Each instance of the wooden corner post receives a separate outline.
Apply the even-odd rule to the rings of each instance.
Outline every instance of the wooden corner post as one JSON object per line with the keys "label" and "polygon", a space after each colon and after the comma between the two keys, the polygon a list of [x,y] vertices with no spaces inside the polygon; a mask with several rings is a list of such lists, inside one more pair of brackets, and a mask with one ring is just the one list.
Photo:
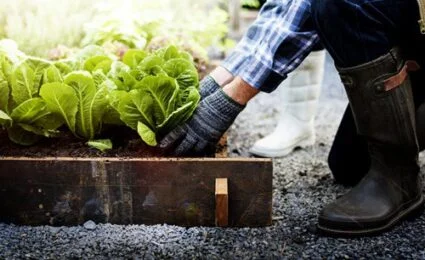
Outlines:
{"label": "wooden corner post", "polygon": [[216,209],[215,216],[215,220],[216,226],[223,227],[229,226],[228,225],[228,179],[226,178],[216,178],[215,193]]}

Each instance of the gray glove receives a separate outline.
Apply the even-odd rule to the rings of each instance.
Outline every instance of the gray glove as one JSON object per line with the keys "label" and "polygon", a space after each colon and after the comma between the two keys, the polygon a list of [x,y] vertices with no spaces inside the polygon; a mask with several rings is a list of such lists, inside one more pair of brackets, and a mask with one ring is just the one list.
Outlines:
{"label": "gray glove", "polygon": [[221,88],[220,87],[213,78],[209,75],[207,75],[200,83],[200,89],[199,91],[201,96],[201,100],[212,94],[217,90]]}
{"label": "gray glove", "polygon": [[170,154],[177,156],[185,155],[190,156],[198,156],[205,155],[212,152],[221,137],[234,121],[238,114],[243,110],[245,106],[241,105],[229,97],[220,89],[202,100],[191,119],[171,132],[160,141],[160,148],[167,150],[174,148],[173,152]]}

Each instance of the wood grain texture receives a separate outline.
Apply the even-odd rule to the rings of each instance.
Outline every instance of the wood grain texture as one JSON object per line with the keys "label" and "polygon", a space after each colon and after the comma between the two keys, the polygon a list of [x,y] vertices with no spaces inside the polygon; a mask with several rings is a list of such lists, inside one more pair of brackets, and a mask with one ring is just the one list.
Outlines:
{"label": "wood grain texture", "polygon": [[97,222],[107,222],[119,224],[160,224],[164,223],[185,226],[215,226],[215,178],[228,178],[229,206],[228,226],[263,226],[271,224],[272,195],[272,161],[268,159],[198,158],[178,159],[174,158],[118,159],[86,158],[82,159],[68,158],[45,158],[41,159],[21,158],[0,158],[0,210],[0,222],[34,225],[48,224],[53,225],[76,225],[91,219]]}
{"label": "wood grain texture", "polygon": [[226,178],[217,178],[216,180],[215,189],[216,187],[215,194],[216,207],[215,216],[215,220],[216,226],[223,227],[224,227],[228,226],[228,196],[229,198],[228,189],[228,179]]}

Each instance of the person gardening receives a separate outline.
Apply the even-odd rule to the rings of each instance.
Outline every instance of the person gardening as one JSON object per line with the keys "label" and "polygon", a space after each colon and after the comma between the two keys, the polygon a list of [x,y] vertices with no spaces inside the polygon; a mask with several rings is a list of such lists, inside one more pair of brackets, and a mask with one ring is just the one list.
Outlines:
{"label": "person gardening", "polygon": [[[201,102],[190,123],[180,126],[163,139],[162,146],[169,147],[184,135],[185,137],[173,151],[174,155],[187,155],[205,153],[213,147],[244,107],[248,101],[261,91],[266,92],[271,92],[279,86],[291,71],[298,67],[305,58],[313,49],[318,48],[319,42],[318,36],[313,29],[311,21],[307,22],[310,5],[308,1],[290,1],[268,0],[260,11],[257,19],[249,28],[247,32],[231,54],[227,57],[223,63],[201,81],[200,86]],[[316,89],[311,91],[315,97]]]}
{"label": "person gardening", "polygon": [[[423,140],[423,129],[416,127],[416,121],[423,121],[424,114],[417,110],[422,117],[415,116],[415,110],[424,100],[424,74],[420,67],[425,66],[425,1],[406,0],[400,1],[378,0],[317,0],[312,2],[312,18],[321,40],[334,59],[349,99],[352,118],[347,118],[350,112],[346,112],[344,125],[350,122],[351,134],[356,126],[355,138],[364,140],[355,144],[355,149],[349,146],[343,147],[339,145],[353,136],[337,136],[333,148],[344,151],[345,155],[340,161],[354,160],[361,168],[356,176],[365,174],[359,183],[347,194],[324,208],[319,217],[319,228],[331,233],[344,234],[367,234],[386,230],[406,216],[421,208],[423,204],[422,185],[417,160],[419,148],[418,136]],[[410,81],[408,72],[416,71]]]}
{"label": "person gardening", "polygon": [[[363,164],[363,168],[358,172],[347,170],[347,174],[355,174],[361,181],[348,193],[323,208],[318,217],[318,229],[326,234],[343,235],[360,235],[375,234],[388,230],[407,216],[414,213],[423,207],[422,183],[417,162],[419,144],[424,138],[424,131],[417,127],[418,115],[423,111],[424,91],[419,84],[424,83],[421,66],[425,66],[425,0],[402,0],[295,0],[291,1],[268,1],[260,13],[260,18],[251,27],[242,41],[220,67],[201,83],[203,99],[192,119],[174,130],[161,141],[161,147],[175,147],[174,154],[179,155],[201,153],[213,145],[228,128],[250,99],[260,91],[270,91],[307,56],[319,39],[334,59],[348,96],[350,105],[342,121],[332,149],[343,151],[337,161]],[[345,141],[352,137],[362,139],[363,143],[352,151],[350,146],[344,147]],[[344,166],[339,165],[339,171],[344,173]],[[335,165],[330,165],[335,175]],[[412,76],[412,82],[408,73],[413,71]]]}

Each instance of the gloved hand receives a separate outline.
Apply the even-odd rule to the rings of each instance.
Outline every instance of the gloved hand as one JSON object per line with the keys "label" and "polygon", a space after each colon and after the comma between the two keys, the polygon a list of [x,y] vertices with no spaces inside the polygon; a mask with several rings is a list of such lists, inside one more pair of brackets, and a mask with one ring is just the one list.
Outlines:
{"label": "gloved hand", "polygon": [[162,139],[159,145],[161,149],[168,150],[174,148],[170,155],[179,156],[185,155],[190,156],[200,156],[205,155],[212,151],[221,137],[234,121],[238,114],[243,110],[245,106],[238,103],[228,96],[220,89],[202,100],[192,117],[192,118],[182,125],[172,131]]}
{"label": "gloved hand", "polygon": [[220,87],[214,79],[214,78],[209,75],[206,75],[203,80],[201,80],[199,88],[200,95],[202,100],[208,96],[212,94],[217,90],[221,88]]}

